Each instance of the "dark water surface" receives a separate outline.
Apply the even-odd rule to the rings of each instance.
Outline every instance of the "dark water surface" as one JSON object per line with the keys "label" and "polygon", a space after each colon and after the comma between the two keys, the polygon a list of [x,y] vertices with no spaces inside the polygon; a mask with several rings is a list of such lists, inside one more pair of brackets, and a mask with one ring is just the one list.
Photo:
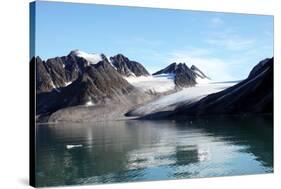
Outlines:
{"label": "dark water surface", "polygon": [[[273,124],[272,117],[261,116],[259,117],[238,117],[208,118],[185,121],[123,121],[88,123],[80,124],[67,123],[54,125],[43,125],[37,126],[36,135],[37,149],[36,162],[36,178],[37,186],[49,186],[96,183],[106,183],[174,179],[251,174],[268,173],[273,172]],[[68,145],[80,145],[73,148]]]}

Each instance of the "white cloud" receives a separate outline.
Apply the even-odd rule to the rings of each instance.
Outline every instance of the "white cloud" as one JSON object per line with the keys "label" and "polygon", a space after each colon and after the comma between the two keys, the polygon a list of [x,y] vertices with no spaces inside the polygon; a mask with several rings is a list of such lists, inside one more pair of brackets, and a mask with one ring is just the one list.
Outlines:
{"label": "white cloud", "polygon": [[254,44],[255,42],[255,40],[249,39],[235,38],[236,37],[232,38],[225,38],[222,37],[218,38],[211,38],[206,40],[207,43],[212,45],[219,46],[225,48],[229,50],[237,51],[238,50],[243,50],[248,48]]}
{"label": "white cloud", "polygon": [[250,38],[242,37],[238,35],[231,30],[229,30],[231,29],[220,32],[214,32],[210,34],[209,35],[205,41],[207,43],[210,45],[219,47],[223,48],[227,50],[236,51],[248,49],[254,46],[256,41],[257,40]]}

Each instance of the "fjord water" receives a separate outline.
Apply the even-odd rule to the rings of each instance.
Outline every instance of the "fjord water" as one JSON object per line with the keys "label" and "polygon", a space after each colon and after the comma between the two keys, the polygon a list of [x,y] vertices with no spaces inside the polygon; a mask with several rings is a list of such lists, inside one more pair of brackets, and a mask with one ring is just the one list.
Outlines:
{"label": "fjord water", "polygon": [[107,183],[172,179],[207,177],[267,173],[273,172],[273,121],[272,116],[240,116],[238,117],[227,117],[196,119],[181,121],[141,121],[135,120],[106,122],[84,123],[67,123],[43,125],[38,125],[36,129],[36,186],[50,186],[80,184]]}

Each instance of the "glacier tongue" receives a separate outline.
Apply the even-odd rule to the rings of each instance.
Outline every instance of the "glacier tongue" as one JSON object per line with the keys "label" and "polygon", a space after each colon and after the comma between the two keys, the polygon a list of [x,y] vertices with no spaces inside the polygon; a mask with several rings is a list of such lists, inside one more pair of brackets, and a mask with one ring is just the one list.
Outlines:
{"label": "glacier tongue", "polygon": [[133,110],[130,113],[131,116],[142,116],[146,115],[160,111],[168,111],[173,110],[180,104],[187,103],[191,103],[197,101],[206,96],[210,94],[215,93],[232,86],[236,84],[238,82],[211,82],[213,83],[197,84],[195,87],[185,88],[178,92],[169,95],[163,96],[156,100]]}
{"label": "glacier tongue", "polygon": [[196,77],[196,80],[197,84],[207,84],[212,82],[213,81],[207,78],[204,78]]}
{"label": "glacier tongue", "polygon": [[128,82],[137,88],[143,91],[147,92],[147,91],[159,93],[168,92],[166,91],[174,90],[175,88],[174,78],[174,74],[159,74],[161,75],[147,76],[143,76],[137,77],[133,76],[129,77],[124,77]]}

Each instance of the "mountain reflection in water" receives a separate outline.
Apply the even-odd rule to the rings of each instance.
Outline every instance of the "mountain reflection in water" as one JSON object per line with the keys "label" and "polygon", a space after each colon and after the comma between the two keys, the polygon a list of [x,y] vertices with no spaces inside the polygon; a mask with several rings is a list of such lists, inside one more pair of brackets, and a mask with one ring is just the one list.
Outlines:
{"label": "mountain reflection in water", "polygon": [[[191,178],[248,174],[253,174],[273,172],[273,122],[272,116],[258,116],[234,117],[207,118],[184,121],[136,121],[138,120],[89,123],[64,123],[53,125],[43,125],[37,126],[36,135],[37,149],[36,164],[36,181],[38,186],[50,186],[95,183],[107,183],[187,178]],[[75,148],[68,149],[66,145],[80,145]]]}

